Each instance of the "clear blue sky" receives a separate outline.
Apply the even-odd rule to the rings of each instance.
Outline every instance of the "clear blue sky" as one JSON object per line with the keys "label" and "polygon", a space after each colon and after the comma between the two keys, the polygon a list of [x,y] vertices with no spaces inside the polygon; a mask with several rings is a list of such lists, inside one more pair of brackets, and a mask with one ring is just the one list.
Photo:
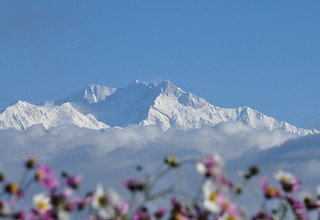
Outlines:
{"label": "clear blue sky", "polygon": [[232,1],[216,0],[166,0],[156,1],[150,0],[56,1],[23,1],[5,0],[0,2],[0,106],[4,107],[19,99],[37,102],[49,99],[59,99],[89,83],[103,84],[122,88],[135,79],[150,81],[170,80],[185,90],[190,91],[206,99],[213,104],[224,107],[250,106],[270,115],[303,127],[320,127],[320,1],[316,0],[305,1],[297,0],[236,0]]}

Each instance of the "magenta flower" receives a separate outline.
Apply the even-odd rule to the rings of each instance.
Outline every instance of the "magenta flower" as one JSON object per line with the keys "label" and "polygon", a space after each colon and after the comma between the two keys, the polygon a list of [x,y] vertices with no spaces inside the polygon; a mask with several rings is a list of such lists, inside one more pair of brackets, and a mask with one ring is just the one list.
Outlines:
{"label": "magenta flower", "polygon": [[297,218],[303,220],[307,220],[309,219],[306,211],[306,208],[303,203],[291,196],[287,198],[287,200],[291,207],[293,211]]}
{"label": "magenta flower", "polygon": [[77,175],[73,176],[69,176],[65,177],[65,180],[64,180],[67,185],[71,188],[73,189],[77,189],[79,186],[81,182],[83,177],[81,176],[83,175]]}
{"label": "magenta flower", "polygon": [[163,218],[166,213],[166,209],[161,207],[161,208],[158,209],[154,214],[154,216],[157,218],[155,219],[159,219]]}
{"label": "magenta flower", "polygon": [[237,208],[237,206],[233,203],[229,201],[227,201],[220,207],[222,207],[222,211],[224,214],[222,215],[227,217],[224,219],[239,219],[240,215],[240,213]]}
{"label": "magenta flower", "polygon": [[78,200],[73,200],[68,202],[67,202],[65,206],[66,211],[71,212],[73,212],[78,209],[80,201]]}
{"label": "magenta flower", "polygon": [[32,220],[38,220],[38,212],[36,210],[32,209],[29,211],[29,219]]}
{"label": "magenta flower", "polygon": [[49,210],[45,212],[41,213],[37,212],[36,210],[32,209],[31,211],[30,209],[29,215],[29,219],[32,220],[53,220],[57,219],[56,217],[56,213],[53,212]]}
{"label": "magenta flower", "polygon": [[172,207],[171,214],[171,218],[169,219],[172,219],[187,220],[192,218],[189,218],[188,213],[186,209],[183,205],[181,201],[176,198],[172,198],[171,203]]}
{"label": "magenta flower", "polygon": [[264,177],[263,179],[262,177],[260,184],[261,188],[264,193],[265,198],[270,199],[277,198],[281,198],[283,196],[281,192],[275,188],[274,187],[270,187],[269,184],[268,179]]}
{"label": "magenta flower", "polygon": [[134,213],[133,220],[149,220],[151,219],[151,215],[150,214],[147,210],[143,209],[141,210],[139,210]]}
{"label": "magenta flower", "polygon": [[25,212],[21,211],[18,212],[14,215],[14,219],[19,220],[25,220],[26,218]]}
{"label": "magenta flower", "polygon": [[126,181],[125,180],[124,185],[129,191],[134,192],[139,192],[144,191],[145,187],[145,184],[141,181],[137,179],[130,179]]}
{"label": "magenta flower", "polygon": [[121,215],[125,215],[129,212],[129,208],[130,208],[128,203],[124,201],[119,201],[118,204],[115,205],[115,209],[117,213]]}
{"label": "magenta flower", "polygon": [[272,217],[267,214],[266,212],[262,211],[258,211],[252,218],[252,220],[272,220]]}
{"label": "magenta flower", "polygon": [[40,185],[43,187],[49,190],[53,190],[59,187],[60,183],[56,176],[56,175],[52,168],[47,165],[41,164],[39,164],[38,167],[35,179],[40,183]]}

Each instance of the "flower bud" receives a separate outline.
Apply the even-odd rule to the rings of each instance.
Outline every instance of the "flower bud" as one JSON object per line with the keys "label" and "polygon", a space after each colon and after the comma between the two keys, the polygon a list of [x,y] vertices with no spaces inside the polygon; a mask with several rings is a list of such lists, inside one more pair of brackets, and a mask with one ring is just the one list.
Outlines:
{"label": "flower bud", "polygon": [[25,163],[26,170],[27,169],[33,169],[36,163],[36,160],[33,158],[29,158]]}
{"label": "flower bud", "polygon": [[14,183],[8,183],[5,187],[5,191],[10,194],[16,194],[18,193],[20,188],[18,184]]}
{"label": "flower bud", "polygon": [[166,157],[164,161],[168,166],[173,167],[177,167],[181,164],[180,163],[176,158],[175,156],[171,155],[170,155]]}

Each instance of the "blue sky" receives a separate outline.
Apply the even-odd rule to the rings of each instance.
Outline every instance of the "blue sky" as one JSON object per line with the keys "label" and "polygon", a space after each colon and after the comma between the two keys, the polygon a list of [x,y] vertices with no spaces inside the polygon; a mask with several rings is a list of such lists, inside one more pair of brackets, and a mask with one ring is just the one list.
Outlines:
{"label": "blue sky", "polygon": [[291,0],[284,1],[240,0],[229,1],[215,0],[192,1],[186,0],[164,0],[160,1],[140,0],[120,1],[116,0],[94,1],[16,1],[9,0],[0,2],[0,107],[4,107],[19,99],[37,102],[45,100],[62,98],[89,83],[103,84],[121,88],[134,80],[154,81],[169,80],[185,90],[190,91],[206,99],[213,104],[223,107],[250,106],[272,116],[303,127],[320,127],[320,86],[320,2],[316,0],[305,1]]}

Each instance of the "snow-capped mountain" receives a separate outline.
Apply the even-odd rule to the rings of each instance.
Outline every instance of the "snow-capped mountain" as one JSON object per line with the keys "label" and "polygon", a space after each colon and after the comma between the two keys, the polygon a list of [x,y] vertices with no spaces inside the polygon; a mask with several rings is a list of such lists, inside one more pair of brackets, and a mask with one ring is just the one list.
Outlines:
{"label": "snow-capped mountain", "polygon": [[41,124],[47,129],[63,125],[74,125],[80,127],[88,128],[97,130],[109,127],[105,123],[99,122],[93,115],[89,114],[84,115],[78,111],[68,102],[63,104],[59,106],[54,106],[49,103],[39,106],[31,104],[23,101],[19,101],[5,109],[0,115],[0,129],[6,129],[13,128],[19,130],[24,130],[34,125]]}
{"label": "snow-capped mountain", "polygon": [[[90,85],[65,99],[70,102],[80,111],[86,114],[91,113],[99,120],[104,122],[112,126],[126,126],[131,124],[148,125],[157,125],[164,129],[175,128],[187,130],[207,126],[215,126],[221,122],[232,121],[239,121],[255,129],[265,129],[270,130],[279,129],[291,133],[302,135],[314,133],[318,131],[298,128],[286,122],[280,121],[268,116],[248,107],[230,108],[222,108],[212,105],[205,100],[189,92],[189,94],[168,81],[164,81],[158,84],[135,81],[126,87],[117,89],[100,86],[96,86]],[[93,97],[104,97],[93,103],[92,99],[88,99],[88,93]],[[99,90],[91,88],[102,88],[103,94],[101,95]]]}
{"label": "snow-capped mountain", "polygon": [[61,104],[72,101],[74,103],[97,103],[103,101],[105,101],[107,97],[111,95],[118,90],[115,88],[108,87],[99,85],[90,84],[80,90],[77,91],[72,94],[66,98],[64,99],[59,100],[54,103],[59,104]]}
{"label": "snow-capped mountain", "polygon": [[[35,124],[42,124],[47,128],[56,126],[67,123],[95,129],[105,128],[106,125],[123,127],[134,124],[142,126],[153,125],[159,126],[164,130],[175,128],[185,130],[196,129],[207,126],[215,126],[222,122],[240,122],[255,129],[262,130],[262,129],[271,131],[277,129],[286,132],[299,135],[304,135],[318,133],[318,131],[298,128],[286,122],[280,121],[268,116],[248,107],[230,108],[220,108],[209,103],[205,100],[191,93],[187,93],[167,80],[157,84],[136,81],[123,88],[114,88],[97,85],[89,85],[65,98],[54,102],[51,106],[45,105],[37,106],[25,103],[21,111],[20,102],[15,105],[8,107],[4,112],[0,114],[0,129],[11,128],[24,129]],[[62,110],[67,116],[60,113]],[[66,110],[66,104],[69,110]]]}

